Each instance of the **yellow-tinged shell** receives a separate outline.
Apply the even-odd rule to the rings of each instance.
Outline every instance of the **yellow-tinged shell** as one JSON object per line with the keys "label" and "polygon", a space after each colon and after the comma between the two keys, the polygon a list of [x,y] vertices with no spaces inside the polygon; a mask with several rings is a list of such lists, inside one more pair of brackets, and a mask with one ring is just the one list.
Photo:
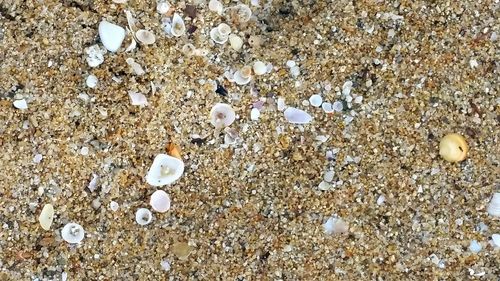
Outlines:
{"label": "yellow-tinged shell", "polygon": [[450,133],[452,134],[448,134],[441,139],[439,147],[439,153],[446,161],[453,162],[458,162],[462,161],[466,158],[469,148],[463,136],[455,133]]}

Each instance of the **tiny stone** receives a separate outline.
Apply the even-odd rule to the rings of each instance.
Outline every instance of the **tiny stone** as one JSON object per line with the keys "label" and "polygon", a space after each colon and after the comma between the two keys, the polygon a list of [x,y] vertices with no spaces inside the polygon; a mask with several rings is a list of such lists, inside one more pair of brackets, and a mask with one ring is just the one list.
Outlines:
{"label": "tiny stone", "polygon": [[332,182],[332,181],[334,177],[334,171],[330,170],[326,172],[323,177],[324,181],[329,182],[329,183]]}
{"label": "tiny stone", "polygon": [[385,201],[385,197],[384,195],[380,195],[377,200],[377,205],[379,205],[379,206],[383,204]]}
{"label": "tiny stone", "polygon": [[290,68],[291,68],[295,66],[296,66],[296,65],[295,61],[291,60],[288,60],[286,63],[286,65]]}
{"label": "tiny stone", "polygon": [[100,200],[97,198],[93,200],[92,203],[92,207],[95,209],[99,209],[99,208],[101,205]]}
{"label": "tiny stone", "polygon": [[469,249],[472,253],[479,253],[481,251],[482,247],[480,243],[476,240],[472,240],[470,244]]}
{"label": "tiny stone", "polygon": [[321,106],[322,102],[322,97],[320,95],[314,94],[316,95],[312,95],[309,99],[309,102],[312,106],[317,107]]}
{"label": "tiny stone", "polygon": [[40,163],[43,157],[42,154],[36,154],[33,159],[33,162],[36,163]]}
{"label": "tiny stone", "polygon": [[260,112],[257,108],[253,108],[251,111],[251,120],[256,121],[258,120],[260,116]]}
{"label": "tiny stone", "polygon": [[89,148],[87,147],[82,147],[80,151],[80,154],[84,156],[87,156],[89,153]]}
{"label": "tiny stone", "polygon": [[118,210],[119,206],[119,204],[117,202],[113,201],[112,201],[110,203],[110,209],[114,212],[116,212]]}
{"label": "tiny stone", "polygon": [[342,102],[337,101],[335,102],[334,102],[332,106],[331,106],[333,110],[337,112],[341,112],[343,110],[343,106]]}
{"label": "tiny stone", "polygon": [[16,107],[18,109],[24,110],[28,108],[28,105],[25,99],[21,99],[23,100],[17,100],[13,102],[14,107]]}
{"label": "tiny stone", "polygon": [[94,88],[96,87],[98,82],[98,78],[96,76],[91,74],[91,75],[88,76],[86,80],[86,85],[90,88]]}

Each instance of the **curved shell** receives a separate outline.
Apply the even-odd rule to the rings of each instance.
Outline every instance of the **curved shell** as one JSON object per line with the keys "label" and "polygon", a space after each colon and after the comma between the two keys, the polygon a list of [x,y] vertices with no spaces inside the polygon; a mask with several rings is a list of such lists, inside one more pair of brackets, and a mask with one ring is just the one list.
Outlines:
{"label": "curved shell", "polygon": [[83,228],[81,225],[74,223],[69,223],[65,225],[61,231],[61,237],[67,242],[73,244],[81,242],[83,240],[85,233]]}
{"label": "curved shell", "polygon": [[166,154],[158,154],[155,158],[146,176],[147,183],[153,186],[161,186],[173,183],[181,177],[184,171],[184,164],[181,160]]}
{"label": "curved shell", "polygon": [[40,214],[39,218],[39,222],[40,224],[44,230],[49,230],[52,224],[54,216],[54,209],[52,205],[50,204],[46,204],[43,208]]}
{"label": "curved shell", "polygon": [[252,12],[249,6],[245,4],[239,4],[233,9],[235,9],[236,15],[237,20],[242,23],[247,22],[249,21],[252,15]]}
{"label": "curved shell", "polygon": [[228,38],[229,38],[230,46],[236,51],[242,50],[241,49],[243,45],[243,41],[242,38],[235,34],[230,34]]}
{"label": "curved shell", "polygon": [[114,24],[106,21],[102,20],[99,25],[98,30],[99,36],[103,45],[108,51],[112,52],[116,52],[120,47],[125,37],[125,29],[120,26]]}
{"label": "curved shell", "polygon": [[171,28],[171,32],[173,36],[179,37],[185,34],[186,30],[185,24],[183,19],[176,13],[174,13],[172,20]]}
{"label": "curved shell", "polygon": [[458,162],[462,161],[466,158],[468,150],[468,146],[464,138],[460,135],[453,133],[447,135],[441,139],[439,147],[439,153],[446,161],[453,162]]}
{"label": "curved shell", "polygon": [[495,192],[487,208],[487,211],[489,215],[497,217],[500,217],[500,192],[497,192],[496,194]]}
{"label": "curved shell", "polygon": [[235,112],[230,105],[222,103],[216,103],[212,108],[210,112],[210,121],[213,126],[218,127],[227,127],[231,125],[235,120],[236,116]]}
{"label": "curved shell", "polygon": [[289,122],[291,123],[298,124],[305,124],[309,123],[312,119],[312,116],[310,115],[306,112],[302,110],[296,108],[290,107],[288,107],[284,112],[285,119]]}
{"label": "curved shell", "polygon": [[223,5],[220,1],[216,0],[210,0],[208,4],[208,6],[209,10],[215,12],[219,14],[219,15],[223,13]]}
{"label": "curved shell", "polygon": [[211,29],[210,34],[210,38],[216,43],[220,44],[224,44],[228,40],[228,36],[221,35],[217,27],[215,27]]}
{"label": "curved shell", "polygon": [[140,225],[143,226],[149,224],[152,220],[152,212],[145,208],[140,208],[136,211],[135,218],[136,222]]}
{"label": "curved shell", "polygon": [[153,33],[150,31],[142,29],[139,29],[135,34],[136,37],[138,41],[144,45],[150,45],[155,43],[156,39],[154,33]]}
{"label": "curved shell", "polygon": [[151,196],[150,200],[150,204],[154,210],[158,212],[163,213],[169,210],[171,205],[171,202],[170,197],[165,191],[161,190],[156,190]]}
{"label": "curved shell", "polygon": [[228,37],[227,36],[231,33],[231,29],[230,26],[225,23],[222,23],[217,26],[217,29],[220,34],[220,35]]}
{"label": "curved shell", "polygon": [[262,75],[266,73],[267,72],[267,68],[266,64],[261,61],[255,61],[253,65],[253,70],[256,76],[257,75]]}

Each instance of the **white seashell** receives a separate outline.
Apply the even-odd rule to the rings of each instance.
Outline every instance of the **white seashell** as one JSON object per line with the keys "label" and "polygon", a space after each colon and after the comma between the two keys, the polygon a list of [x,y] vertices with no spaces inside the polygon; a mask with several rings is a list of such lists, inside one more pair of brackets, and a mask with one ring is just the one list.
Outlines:
{"label": "white seashell", "polygon": [[318,185],[318,189],[323,191],[327,191],[333,188],[332,184],[325,181],[323,181]]}
{"label": "white seashell", "polygon": [[346,96],[350,94],[353,84],[353,82],[348,80],[348,81],[345,82],[342,87],[342,94]]}
{"label": "white seashell", "polygon": [[384,195],[380,195],[377,200],[377,205],[382,205],[385,201],[385,197]]}
{"label": "white seashell", "polygon": [[248,22],[250,19],[252,15],[252,12],[249,6],[245,4],[239,4],[234,7],[236,14],[237,20],[241,23]]}
{"label": "white seashell", "polygon": [[331,103],[327,102],[323,102],[321,106],[325,113],[330,113],[334,112],[334,110]]}
{"label": "white seashell", "polygon": [[24,110],[28,108],[28,105],[25,99],[20,99],[22,100],[17,100],[13,102],[13,106],[18,109]]}
{"label": "white seashell", "polygon": [[212,108],[210,112],[210,121],[213,126],[221,128],[222,127],[227,127],[231,125],[235,120],[236,116],[235,112],[229,104],[220,103],[216,103]]}
{"label": "white seashell", "polygon": [[188,43],[184,45],[181,50],[183,54],[187,55],[185,56],[190,56],[194,55],[196,49],[194,45],[190,43]]}
{"label": "white seashell", "polygon": [[127,58],[126,61],[129,66],[131,66],[132,69],[136,75],[141,75],[145,74],[145,72],[141,65],[135,62],[134,59],[130,58]]}
{"label": "white seashell", "polygon": [[286,63],[286,65],[290,68],[295,67],[296,65],[295,61],[291,60],[288,60]]}
{"label": "white seashell", "polygon": [[119,204],[117,202],[113,201],[111,201],[110,204],[110,209],[114,212],[116,212],[119,208]]}
{"label": "white seashell", "polygon": [[309,99],[310,104],[315,107],[320,107],[322,104],[322,97],[320,95],[316,94],[312,95]]}
{"label": "white seashell", "polygon": [[83,240],[85,232],[82,226],[78,224],[74,223],[69,223],[65,225],[61,231],[61,237],[67,242],[73,244],[79,243]]}
{"label": "white seashell", "polygon": [[136,37],[138,41],[144,45],[150,45],[155,43],[155,34],[150,31],[142,29],[140,29],[135,33],[135,37]]}
{"label": "white seashell", "polygon": [[172,22],[171,32],[173,36],[179,37],[185,34],[186,29],[184,21],[177,13],[174,13],[173,17]]}
{"label": "white seashell", "polygon": [[33,162],[38,164],[39,163],[41,162],[43,158],[42,154],[36,154],[33,159]]}
{"label": "white seashell", "polygon": [[470,243],[469,250],[473,253],[479,253],[481,251],[482,247],[480,243],[476,240],[472,240]]}
{"label": "white seashell", "polygon": [[337,234],[344,233],[348,232],[348,225],[341,218],[331,217],[323,224],[324,230],[324,232],[329,235],[333,234]]}
{"label": "white seashell", "polygon": [[497,248],[499,248],[500,246],[500,234],[492,234],[492,239],[491,241],[493,246]]}
{"label": "white seashell", "polygon": [[90,74],[92,75],[89,75],[86,79],[86,85],[90,88],[94,88],[96,87],[98,82],[98,78],[94,75]]}
{"label": "white seashell", "polygon": [[96,67],[103,63],[104,61],[104,55],[106,52],[106,50],[99,47],[100,46],[96,44],[94,45],[89,47],[85,49],[86,54],[87,52],[87,56],[86,60],[90,67]]}
{"label": "white seashell", "polygon": [[242,50],[241,49],[243,45],[243,40],[238,35],[234,34],[230,34],[229,36],[229,40],[231,48],[232,48],[236,51]]}
{"label": "white seashell", "polygon": [[135,24],[136,22],[136,21],[132,14],[129,10],[124,10],[124,11],[126,15],[128,25],[130,30],[133,32],[137,29]]}
{"label": "white seashell", "polygon": [[129,91],[129,96],[131,100],[131,104],[137,106],[144,106],[148,104],[147,99],[143,94],[131,91]]}
{"label": "white seashell", "polygon": [[258,120],[260,116],[260,112],[257,108],[253,108],[251,111],[251,120],[256,121]]}
{"label": "white seashell", "polygon": [[220,44],[224,44],[228,40],[228,36],[224,36],[221,34],[220,33],[217,27],[215,27],[211,29],[210,34],[210,38],[216,43]]}
{"label": "white seashell", "polygon": [[326,171],[323,177],[323,180],[327,182],[332,182],[332,181],[334,177],[334,173],[335,175],[334,171],[330,170]]}
{"label": "white seashell", "polygon": [[161,14],[163,14],[167,13],[170,9],[171,5],[168,2],[162,1],[157,4],[157,12]]}
{"label": "white seashell", "polygon": [[113,2],[119,4],[123,4],[127,2],[127,0],[113,0]]}
{"label": "white seashell", "polygon": [[296,108],[290,107],[288,107],[284,112],[285,119],[289,122],[295,124],[305,124],[309,123],[312,119],[312,116],[310,115],[306,112],[302,110]]}
{"label": "white seashell", "polygon": [[259,4],[259,0],[252,0],[250,1],[252,6],[258,6],[256,7],[261,6]]}
{"label": "white seashell", "polygon": [[43,229],[45,230],[49,230],[51,225],[53,221],[54,215],[54,209],[52,205],[50,204],[45,204],[40,214],[39,218],[39,222]]}
{"label": "white seashell", "polygon": [[331,106],[333,110],[337,112],[341,112],[343,110],[343,106],[342,102],[336,101],[335,101],[332,106]]}
{"label": "white seashell", "polygon": [[208,6],[209,10],[218,13],[220,16],[223,12],[223,5],[220,1],[214,0],[210,0]]}
{"label": "white seashell", "polygon": [[139,208],[136,212],[135,218],[137,223],[142,226],[149,224],[152,220],[152,212],[145,208]]}
{"label": "white seashell", "polygon": [[169,210],[170,208],[171,201],[169,196],[165,191],[161,190],[157,190],[151,195],[150,204],[154,210],[158,212],[163,213]]}
{"label": "white seashell", "polygon": [[184,171],[184,163],[180,159],[164,154],[158,154],[155,158],[146,176],[147,183],[153,186],[161,186],[173,183],[181,177]]}
{"label": "white seashell", "polygon": [[255,61],[253,65],[253,70],[256,75],[262,75],[266,73],[267,71],[267,65],[264,63],[260,61]]}
{"label": "white seashell", "polygon": [[281,97],[280,96],[277,100],[277,108],[280,112],[281,111],[285,110],[286,105],[285,103],[285,99]]}
{"label": "white seashell", "polygon": [[98,179],[99,181],[99,176],[97,174],[93,174],[92,178],[88,185],[88,189],[92,192],[93,192],[97,189]]}
{"label": "white seashell", "polygon": [[231,29],[230,26],[225,23],[222,23],[217,26],[217,29],[220,34],[221,35],[226,37],[231,33]]}
{"label": "white seashell", "polygon": [[89,148],[84,146],[84,147],[81,148],[80,153],[81,155],[86,156],[89,154]]}
{"label": "white seashell", "polygon": [[500,217],[500,194],[499,192],[495,192],[487,208],[487,211],[489,215],[497,217]]}
{"label": "white seashell", "polygon": [[240,70],[241,71],[236,71],[233,76],[234,82],[239,85],[244,85],[248,84],[251,80],[251,76],[245,76],[245,74]]}
{"label": "white seashell", "polygon": [[108,22],[104,20],[99,23],[98,31],[101,41],[104,46],[108,51],[115,52],[119,49],[125,37],[125,29],[120,26]]}
{"label": "white seashell", "polygon": [[163,270],[165,271],[169,271],[171,268],[170,262],[168,260],[164,260],[160,262],[160,264]]}

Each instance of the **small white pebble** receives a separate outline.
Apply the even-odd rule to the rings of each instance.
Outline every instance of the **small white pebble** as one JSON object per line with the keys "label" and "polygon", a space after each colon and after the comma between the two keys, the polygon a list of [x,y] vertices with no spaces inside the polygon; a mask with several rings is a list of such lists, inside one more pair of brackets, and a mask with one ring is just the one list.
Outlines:
{"label": "small white pebble", "polygon": [[43,157],[42,154],[36,154],[33,159],[33,162],[36,163],[40,163]]}
{"label": "small white pebble", "polygon": [[18,109],[24,110],[28,108],[28,105],[25,99],[20,99],[22,100],[17,100],[13,102],[14,107],[16,107]]}
{"label": "small white pebble", "polygon": [[168,2],[162,1],[157,4],[157,12],[161,14],[163,14],[167,13],[170,9],[170,4]]}
{"label": "small white pebble", "polygon": [[332,106],[331,106],[333,110],[337,112],[341,112],[343,110],[343,106],[342,102],[336,101],[335,101]]}
{"label": "small white pebble", "polygon": [[469,249],[472,253],[479,253],[481,251],[482,247],[480,243],[476,240],[472,240],[470,244]]}
{"label": "small white pebble", "polygon": [[291,60],[288,60],[286,63],[286,65],[290,68],[291,68],[295,66],[296,66],[296,65],[295,61]]}
{"label": "small white pebble", "polygon": [[457,226],[461,226],[463,223],[463,219],[459,218],[455,220],[455,223]]}
{"label": "small white pebble", "polygon": [[322,109],[325,111],[323,112],[330,113],[334,112],[334,109],[332,108],[332,104],[328,102],[324,102],[322,105]]}
{"label": "small white pebble", "polygon": [[266,73],[267,72],[267,68],[266,64],[260,61],[255,61],[253,65],[253,70],[256,75],[262,75]]}
{"label": "small white pebble", "polygon": [[316,94],[312,95],[309,99],[310,104],[315,107],[320,107],[322,103],[322,97],[320,95]]}
{"label": "small white pebble", "polygon": [[251,120],[256,121],[258,120],[260,116],[260,112],[257,108],[253,108],[251,111]]}
{"label": "small white pebble", "polygon": [[117,202],[113,201],[112,201],[110,203],[110,209],[114,212],[116,212],[118,210],[119,206],[119,204]]}
{"label": "small white pebble", "polygon": [[377,205],[379,205],[379,206],[383,204],[384,204],[385,200],[385,196],[384,195],[380,195],[377,200]]}
{"label": "small white pebble", "polygon": [[342,87],[342,94],[346,96],[350,95],[351,90],[353,85],[353,82],[348,80],[348,81],[345,82]]}
{"label": "small white pebble", "polygon": [[302,103],[303,106],[309,106],[309,104],[310,104],[308,100],[303,100]]}
{"label": "small white pebble", "polygon": [[169,261],[167,260],[162,260],[160,264],[163,270],[168,271],[171,269],[171,265]]}
{"label": "small white pebble", "polygon": [[500,234],[494,234],[492,235],[492,239],[491,241],[493,246],[497,248],[499,248],[500,246]]}
{"label": "small white pebble", "polygon": [[471,59],[469,62],[470,67],[472,68],[476,68],[480,65],[478,63],[475,59]]}
{"label": "small white pebble", "polygon": [[354,99],[354,103],[360,104],[362,102],[363,98],[363,96],[358,96]]}
{"label": "small white pebble", "polygon": [[279,111],[283,111],[285,108],[286,107],[285,100],[284,98],[279,97],[277,100],[277,107]]}
{"label": "small white pebble", "polygon": [[290,68],[290,72],[293,77],[298,77],[300,74],[300,70],[298,66],[294,66]]}
{"label": "small white pebble", "polygon": [[89,154],[89,148],[84,146],[84,147],[81,148],[80,153],[81,155],[86,156]]}
{"label": "small white pebble", "polygon": [[98,82],[98,78],[94,75],[90,74],[92,75],[87,76],[86,81],[86,85],[90,88],[95,88],[97,86]]}
{"label": "small white pebble", "polygon": [[330,170],[326,172],[325,173],[323,177],[323,180],[330,183],[330,181],[331,183],[334,177],[334,171]]}

